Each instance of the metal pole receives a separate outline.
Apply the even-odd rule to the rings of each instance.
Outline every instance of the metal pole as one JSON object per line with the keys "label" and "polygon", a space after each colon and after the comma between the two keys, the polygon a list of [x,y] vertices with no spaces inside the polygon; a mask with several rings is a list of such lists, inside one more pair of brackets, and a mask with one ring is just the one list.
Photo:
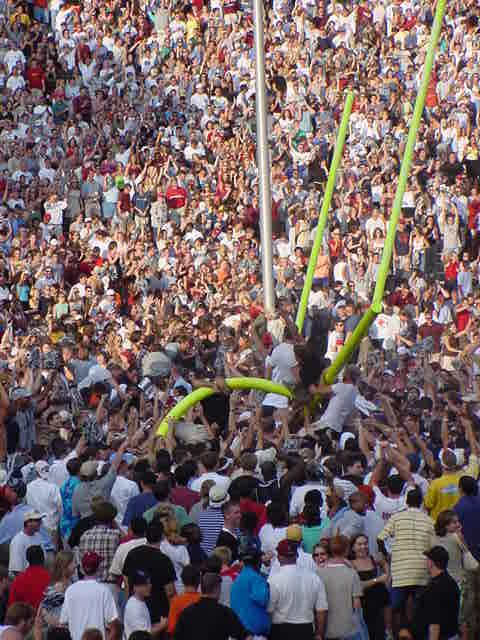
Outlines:
{"label": "metal pole", "polygon": [[332,161],[330,167],[314,242],[311,253],[296,319],[296,323],[299,333],[302,332],[315,270],[322,242],[324,231],[335,186],[336,174],[341,161],[345,141],[347,133],[348,123],[353,104],[353,92],[348,92],[338,133]]}
{"label": "metal pole", "polygon": [[441,31],[446,5],[446,0],[438,0],[429,44],[424,64],[422,79],[417,96],[401,166],[397,188],[387,232],[382,258],[378,273],[371,307],[367,311],[350,337],[338,354],[336,359],[324,374],[323,379],[328,384],[332,384],[339,373],[361,341],[376,317],[381,311],[384,292],[392,257],[398,221],[401,211],[403,199],[418,132],[424,107],[436,50]]}
{"label": "metal pole", "polygon": [[270,162],[268,140],[268,106],[266,90],[265,73],[263,0],[253,0],[255,59],[256,87],[256,150],[258,174],[260,214],[260,234],[262,257],[262,269],[264,304],[265,311],[273,311],[275,303],[273,276],[272,225],[271,211]]}

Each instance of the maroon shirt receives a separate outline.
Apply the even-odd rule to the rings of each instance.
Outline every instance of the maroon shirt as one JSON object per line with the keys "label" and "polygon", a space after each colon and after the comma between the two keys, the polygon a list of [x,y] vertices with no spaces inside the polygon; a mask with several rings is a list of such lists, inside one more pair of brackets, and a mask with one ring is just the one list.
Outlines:
{"label": "maroon shirt", "polygon": [[178,486],[173,488],[170,493],[170,500],[172,504],[183,507],[188,514],[195,503],[200,502],[200,494],[197,492],[192,490],[187,487]]}
{"label": "maroon shirt", "polygon": [[434,352],[439,354],[441,347],[441,337],[444,330],[444,325],[434,322],[430,325],[424,324],[419,328],[418,333],[422,339],[432,336],[434,340]]}

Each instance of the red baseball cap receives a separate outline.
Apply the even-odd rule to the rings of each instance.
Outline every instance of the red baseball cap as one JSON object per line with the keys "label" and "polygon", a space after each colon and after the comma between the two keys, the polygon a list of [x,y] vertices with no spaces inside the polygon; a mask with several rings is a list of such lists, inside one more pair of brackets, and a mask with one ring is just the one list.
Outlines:
{"label": "red baseball cap", "polygon": [[96,571],[102,561],[102,557],[95,552],[91,551],[87,551],[83,556],[81,561],[82,567],[86,573],[92,573]]}
{"label": "red baseball cap", "polygon": [[297,556],[299,544],[295,541],[287,539],[283,539],[278,543],[277,547],[277,551],[278,555],[287,558],[293,558]]}

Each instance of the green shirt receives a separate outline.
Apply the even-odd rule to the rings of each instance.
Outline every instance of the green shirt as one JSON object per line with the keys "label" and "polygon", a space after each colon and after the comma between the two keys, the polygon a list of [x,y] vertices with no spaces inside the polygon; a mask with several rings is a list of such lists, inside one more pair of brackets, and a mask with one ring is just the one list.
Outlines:
{"label": "green shirt", "polygon": [[303,548],[306,553],[312,553],[315,545],[321,540],[322,536],[327,529],[330,523],[330,519],[325,518],[320,525],[315,526],[311,527],[302,526],[302,538]]}
{"label": "green shirt", "polygon": [[[183,507],[167,503],[173,510],[178,526],[179,532],[183,526],[187,524],[191,524],[193,521],[188,515],[186,511]],[[143,515],[143,517],[148,524],[152,521],[158,509],[158,507],[166,503],[159,503],[146,511]]]}

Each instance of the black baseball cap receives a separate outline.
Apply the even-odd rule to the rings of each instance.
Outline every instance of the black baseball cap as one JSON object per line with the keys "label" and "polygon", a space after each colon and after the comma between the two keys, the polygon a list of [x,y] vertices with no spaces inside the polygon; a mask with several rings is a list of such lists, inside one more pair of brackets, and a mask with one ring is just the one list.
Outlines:
{"label": "black baseball cap", "polygon": [[447,568],[449,560],[449,552],[443,547],[438,545],[433,547],[428,551],[424,552],[424,555],[432,561],[438,568],[443,570]]}
{"label": "black baseball cap", "polygon": [[146,585],[151,583],[151,579],[150,575],[146,572],[141,570],[136,570],[133,574],[131,578],[131,587],[137,586]]}

